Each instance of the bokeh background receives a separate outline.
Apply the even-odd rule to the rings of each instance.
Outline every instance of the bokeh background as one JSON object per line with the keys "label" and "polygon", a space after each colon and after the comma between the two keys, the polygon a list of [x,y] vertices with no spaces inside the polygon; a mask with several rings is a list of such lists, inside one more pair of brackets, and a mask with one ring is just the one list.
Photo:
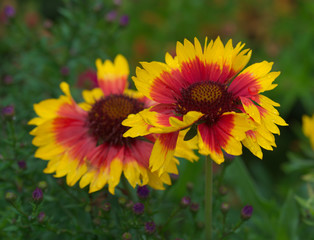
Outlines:
{"label": "bokeh background", "polygon": [[[289,123],[289,127],[281,127],[281,136],[276,137],[277,148],[272,151],[264,151],[264,159],[260,160],[245,150],[241,162],[229,167],[225,175],[227,184],[235,192],[231,200],[235,206],[251,202],[257,208],[257,216],[251,226],[256,232],[256,238],[248,239],[264,239],[257,236],[277,236],[277,239],[298,239],[302,228],[306,235],[310,229],[306,226],[300,228],[297,220],[290,222],[286,219],[290,216],[298,217],[303,211],[295,210],[287,214],[287,209],[300,209],[292,197],[297,194],[306,198],[308,193],[301,175],[308,170],[302,168],[295,172],[291,166],[291,153],[303,155],[303,145],[308,143],[301,130],[301,119],[304,114],[310,115],[314,114],[314,29],[313,25],[314,13],[314,1],[310,0],[181,0],[83,0],[59,0],[51,1],[29,0],[0,0],[0,52],[1,56],[0,73],[0,108],[13,104],[15,108],[15,130],[18,136],[19,146],[13,157],[25,160],[28,166],[26,172],[21,173],[17,166],[7,168],[2,167],[1,180],[6,183],[0,189],[3,194],[10,189],[17,189],[21,194],[40,180],[46,180],[53,185],[56,180],[51,176],[43,176],[42,170],[46,163],[32,157],[34,150],[31,146],[31,138],[27,133],[32,129],[27,124],[28,120],[35,116],[32,105],[47,98],[56,97],[60,94],[59,83],[64,80],[70,83],[76,99],[80,101],[82,89],[92,87],[95,79],[95,58],[112,59],[119,53],[125,55],[129,62],[132,77],[140,61],[164,61],[165,52],[175,53],[176,42],[197,37],[203,44],[206,37],[213,40],[219,35],[225,44],[231,37],[234,45],[240,41],[246,43],[246,47],[254,50],[249,64],[265,60],[274,62],[273,69],[282,73],[276,80],[278,87],[265,95],[282,105],[279,110],[282,117]],[[203,162],[193,164],[182,161],[180,168],[180,179],[169,194],[173,199],[180,199],[186,192],[186,184],[193,184],[195,197],[200,199],[203,193],[202,176]],[[3,141],[0,147],[3,166],[6,157],[13,155],[10,147]],[[1,129],[1,140],[7,137],[6,124]],[[275,227],[280,224],[284,230]],[[286,209],[281,211],[284,202]]]}

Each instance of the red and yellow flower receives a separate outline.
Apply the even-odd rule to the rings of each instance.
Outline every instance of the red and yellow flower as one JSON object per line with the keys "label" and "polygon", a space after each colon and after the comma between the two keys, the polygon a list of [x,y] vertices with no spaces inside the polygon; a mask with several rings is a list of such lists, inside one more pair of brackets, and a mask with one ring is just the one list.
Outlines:
{"label": "red and yellow flower", "polygon": [[165,59],[166,63],[156,62],[141,62],[142,68],[136,68],[136,77],[132,77],[138,90],[150,99],[159,103],[136,114],[130,114],[122,124],[131,127],[123,136],[128,137],[136,137],[154,133],[162,134],[155,143],[150,160],[152,171],[159,170],[164,166],[165,161],[172,158],[176,147],[180,147],[181,141],[177,141],[179,132],[188,131],[186,138],[191,138],[198,143],[199,153],[206,155],[210,155],[213,160],[219,164],[224,161],[223,151],[232,155],[242,155],[242,144],[258,157],[262,158],[261,147],[270,150],[275,146],[275,139],[273,134],[280,134],[277,125],[287,125],[275,108],[278,104],[261,94],[276,87],[273,82],[280,72],[271,72],[273,63],[264,61],[250,66],[243,70],[251,56],[251,51],[247,49],[243,50],[244,44],[238,43],[234,48],[231,40],[224,46],[219,37],[215,41],[211,41],[208,45],[206,38],[204,49],[195,37],[193,44],[187,40],[182,44],[178,41],[174,58],[167,52]]}
{"label": "red and yellow flower", "polygon": [[[66,177],[67,185],[72,186],[78,181],[81,188],[89,185],[89,193],[102,189],[107,183],[110,191],[113,195],[115,188],[118,184],[122,173],[132,186],[147,184],[156,189],[164,189],[163,184],[171,184],[169,173],[177,173],[177,159],[171,159],[165,169],[164,174],[160,175],[151,171],[149,167],[149,157],[156,139],[159,135],[147,135],[143,138],[123,138],[123,134],[128,128],[120,124],[130,113],[135,114],[150,106],[153,102],[138,92],[128,89],[128,80],[129,68],[126,59],[119,54],[115,59],[114,63],[108,60],[103,63],[99,58],[96,62],[99,88],[82,91],[85,102],[77,104],[72,97],[67,83],[62,82],[60,86],[64,94],[57,99],[49,99],[34,105],[34,109],[38,116],[28,123],[37,127],[30,132],[34,135],[33,144],[38,147],[34,157],[49,161],[44,173],[55,173],[55,177]],[[185,152],[190,160],[197,160],[196,154],[189,150],[190,145],[186,144]]]}

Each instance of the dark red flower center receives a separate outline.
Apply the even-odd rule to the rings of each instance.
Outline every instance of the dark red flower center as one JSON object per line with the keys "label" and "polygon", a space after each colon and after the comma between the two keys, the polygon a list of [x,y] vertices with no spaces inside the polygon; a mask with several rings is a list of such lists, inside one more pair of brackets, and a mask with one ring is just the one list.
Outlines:
{"label": "dark red flower center", "polygon": [[202,113],[205,115],[202,119],[209,123],[214,123],[218,119],[220,115],[226,112],[232,111],[236,109],[236,100],[232,94],[227,91],[227,86],[217,83],[209,81],[204,81],[202,82],[198,82],[191,85],[187,88],[181,90],[181,98],[177,100],[176,112],[183,115],[190,111],[197,111]]}
{"label": "dark red flower center", "polygon": [[88,113],[88,126],[90,130],[90,133],[100,144],[104,142],[108,143],[112,145],[123,145],[127,144],[131,142],[133,138],[125,138],[121,135],[130,128],[121,125],[122,121],[127,118],[128,115],[137,113],[144,109],[144,104],[136,99],[123,95],[111,95],[97,101],[92,108]]}

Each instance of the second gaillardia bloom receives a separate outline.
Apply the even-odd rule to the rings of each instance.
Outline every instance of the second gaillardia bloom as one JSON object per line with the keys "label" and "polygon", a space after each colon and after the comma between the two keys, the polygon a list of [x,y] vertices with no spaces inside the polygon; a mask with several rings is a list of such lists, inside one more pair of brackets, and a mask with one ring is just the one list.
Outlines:
{"label": "second gaillardia bloom", "polygon": [[[129,114],[135,114],[152,105],[152,101],[135,91],[129,89],[127,80],[129,72],[128,64],[124,56],[118,55],[115,59],[114,63],[108,60],[103,63],[99,58],[96,62],[98,83],[100,88],[96,88],[90,91],[82,91],[85,102],[77,104],[72,97],[67,83],[62,82],[60,86],[64,94],[57,99],[49,99],[33,105],[38,117],[33,119],[28,123],[37,126],[30,133],[34,135],[33,144],[38,147],[34,157],[49,161],[44,173],[55,173],[55,177],[66,177],[67,184],[71,186],[80,180],[80,188],[90,185],[90,192],[100,190],[107,184],[112,195],[119,181],[122,173],[133,187],[147,184],[156,189],[164,189],[163,184],[171,184],[169,173],[177,173],[176,160],[172,159],[162,175],[152,172],[149,167],[149,158],[157,135],[147,135],[143,138],[123,138],[123,134],[128,128],[120,124]],[[192,145],[186,145],[183,152],[191,160],[197,159],[193,152],[188,150]]]}
{"label": "second gaillardia bloom", "polygon": [[242,155],[242,144],[258,157],[262,158],[261,147],[270,150],[275,146],[275,139],[273,134],[280,134],[277,125],[287,125],[275,108],[278,104],[261,94],[276,87],[273,82],[280,72],[271,72],[272,63],[264,61],[250,66],[242,70],[249,61],[251,54],[249,49],[242,50],[245,44],[238,43],[234,48],[231,40],[224,46],[219,37],[208,44],[206,39],[204,49],[195,37],[194,44],[185,39],[184,44],[177,42],[175,58],[166,53],[166,63],[156,62],[142,62],[142,68],[137,68],[136,75],[133,79],[138,90],[150,99],[159,103],[136,114],[131,114],[121,124],[131,127],[123,136],[128,137],[136,137],[154,133],[161,134],[155,143],[150,160],[150,164],[153,171],[158,170],[161,174],[163,166],[168,166],[169,162],[173,155],[175,150],[182,142],[177,142],[179,134],[182,130],[188,131],[186,139],[192,138],[198,143],[199,153],[210,156],[218,164],[224,161],[223,151],[232,155]]}

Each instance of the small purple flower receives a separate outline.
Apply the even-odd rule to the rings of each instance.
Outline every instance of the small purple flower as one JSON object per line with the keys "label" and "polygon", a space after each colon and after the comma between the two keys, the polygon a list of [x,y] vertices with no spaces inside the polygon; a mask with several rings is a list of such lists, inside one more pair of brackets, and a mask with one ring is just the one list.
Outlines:
{"label": "small purple flower", "polygon": [[156,223],[155,225],[154,221],[148,221],[150,222],[146,222],[145,225],[145,231],[150,234],[154,233],[156,229]]}
{"label": "small purple flower", "polygon": [[138,215],[140,215],[144,213],[144,204],[140,203],[135,203],[133,206],[133,212]]}
{"label": "small purple flower", "polygon": [[62,66],[64,67],[61,67],[60,71],[63,76],[67,76],[69,73],[69,68],[66,66]]}
{"label": "small purple flower", "polygon": [[105,17],[106,21],[110,22],[114,22],[116,20],[117,16],[117,12],[115,10],[111,10],[113,11],[108,12]]}
{"label": "small purple flower", "polygon": [[14,105],[10,105],[3,107],[1,111],[2,115],[7,118],[11,118],[13,117],[15,113],[15,109]]}
{"label": "small purple flower", "polygon": [[149,188],[145,185],[146,186],[138,186],[137,190],[137,194],[139,198],[144,199],[148,198],[150,192]]}
{"label": "small purple flower", "polygon": [[45,217],[46,216],[44,212],[40,212],[37,217],[39,222],[42,223],[44,221]]}
{"label": "small purple flower", "polygon": [[123,15],[122,17],[121,15],[120,21],[120,25],[123,27],[127,26],[129,22],[129,16],[127,15]]}
{"label": "small purple flower", "polygon": [[191,203],[190,206],[190,210],[193,212],[197,212],[199,209],[199,204],[197,203]]}
{"label": "small purple flower", "polygon": [[243,207],[241,211],[241,217],[243,220],[247,220],[250,219],[251,215],[252,216],[253,211],[253,207],[251,205],[247,205]]}
{"label": "small purple flower", "polygon": [[37,187],[33,192],[32,195],[34,201],[37,202],[41,202],[43,198],[43,193],[41,189]]}
{"label": "small purple flower", "polygon": [[14,16],[16,12],[15,13],[15,8],[13,6],[9,5],[8,5],[4,7],[4,12],[6,16],[10,18]]}
{"label": "small purple flower", "polygon": [[182,207],[186,207],[190,205],[191,201],[190,197],[186,196],[184,196],[181,200],[181,205]]}
{"label": "small purple flower", "polygon": [[18,160],[18,164],[17,162],[19,168],[23,170],[27,169],[26,168],[26,162],[23,160],[19,161]]}

